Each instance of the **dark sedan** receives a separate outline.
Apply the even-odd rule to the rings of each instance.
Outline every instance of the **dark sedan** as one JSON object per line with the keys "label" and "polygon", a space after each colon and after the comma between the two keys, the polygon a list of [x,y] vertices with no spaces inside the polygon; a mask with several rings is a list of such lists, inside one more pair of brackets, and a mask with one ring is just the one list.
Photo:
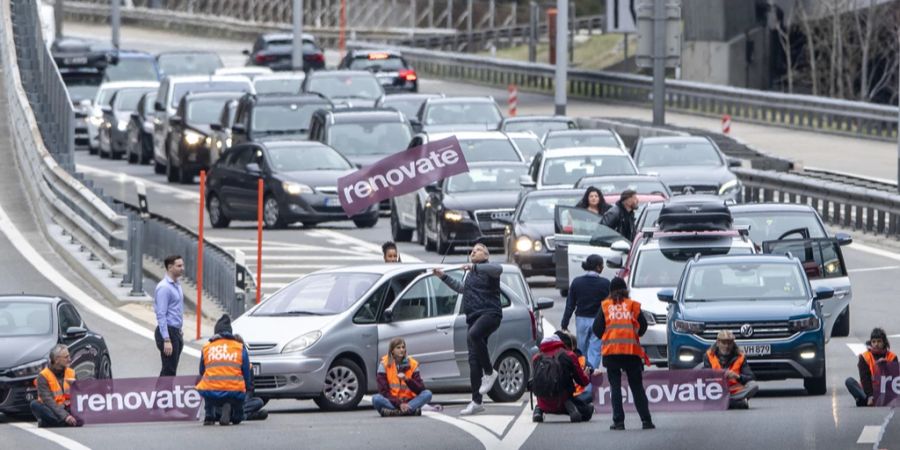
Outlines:
{"label": "dark sedan", "polygon": [[442,254],[450,253],[455,245],[471,245],[477,242],[490,246],[501,246],[503,239],[506,222],[512,215],[521,191],[518,181],[520,176],[525,174],[527,167],[522,163],[469,163],[469,171],[443,180],[438,184],[425,187],[428,195],[424,212],[425,242],[425,250],[436,250]]}
{"label": "dark sedan", "polygon": [[232,127],[232,145],[257,140],[263,137],[275,135],[294,135],[305,138],[308,134],[312,116],[318,110],[333,110],[333,104],[326,98],[317,94],[302,93],[291,95],[258,95],[248,94],[242,97],[238,103]]}
{"label": "dark sedan", "polygon": [[418,76],[414,69],[399,52],[388,50],[350,50],[339,65],[337,69],[364,70],[373,72],[387,92],[418,92]]}
{"label": "dark sedan", "polygon": [[[263,66],[278,71],[288,71],[293,70],[292,54],[293,48],[293,33],[267,33],[259,36],[254,43],[252,49],[243,52],[248,58],[247,65]],[[313,36],[308,34],[302,34],[303,71],[320,70],[325,68],[325,61],[324,52],[318,47]]]}
{"label": "dark sedan", "polygon": [[108,105],[102,107],[103,119],[99,132],[99,153],[102,158],[109,157],[113,159],[118,159],[127,152],[129,138],[129,124],[132,119],[132,115],[138,108],[141,98],[146,94],[155,93],[159,85],[154,83],[142,88],[128,88],[120,90],[114,94]]}
{"label": "dark sedan", "polygon": [[130,164],[147,164],[153,159],[153,131],[154,125],[153,121],[155,116],[154,105],[156,98],[156,92],[150,92],[143,95],[139,101],[136,110],[131,113],[127,131],[127,138],[126,149],[127,159]]}
{"label": "dark sedan", "polygon": [[269,228],[282,228],[293,222],[302,222],[304,227],[311,227],[322,222],[352,220],[357,227],[368,228],[375,226],[378,219],[378,207],[374,205],[359,215],[348,217],[341,206],[337,193],[337,179],[354,171],[352,164],[335,150],[318,142],[299,140],[265,140],[234,146],[223,154],[210,171],[207,187],[207,207],[211,224],[216,228],[227,227],[231,220],[257,220],[258,179],[264,179],[265,190],[263,206],[264,225]]}
{"label": "dark sedan", "polygon": [[9,415],[31,416],[29,404],[36,396],[34,381],[39,372],[47,366],[49,353],[52,347],[59,343],[67,345],[72,359],[71,364],[78,380],[112,378],[111,362],[108,349],[103,337],[89,330],[72,303],[59,297],[23,295],[0,296],[0,354],[0,412]]}
{"label": "dark sedan", "polygon": [[244,94],[240,92],[208,93],[189,94],[182,98],[175,116],[169,118],[171,127],[167,148],[170,153],[167,159],[166,174],[169,182],[191,183],[194,177],[199,171],[209,169],[211,161],[212,130],[210,125],[217,121],[222,108],[226,102],[239,97]]}
{"label": "dark sedan", "polygon": [[632,155],[640,173],[657,174],[675,195],[698,194],[706,194],[717,195],[723,199],[739,201],[742,185],[735,174],[730,171],[731,167],[740,166],[740,160],[727,158],[710,138],[699,136],[677,137],[654,137],[640,138]]}
{"label": "dark sedan", "polygon": [[571,206],[577,203],[584,193],[584,189],[555,189],[552,190],[529,191],[520,198],[513,215],[507,226],[508,230],[504,237],[504,246],[507,262],[518,265],[526,277],[539,275],[548,276],[556,276],[554,258],[554,210],[557,205]]}

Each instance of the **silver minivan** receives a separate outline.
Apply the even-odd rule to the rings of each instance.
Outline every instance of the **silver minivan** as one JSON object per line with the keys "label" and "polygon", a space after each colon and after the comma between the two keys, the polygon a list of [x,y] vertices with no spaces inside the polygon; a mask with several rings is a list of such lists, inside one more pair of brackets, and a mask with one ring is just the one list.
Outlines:
{"label": "silver minivan", "polygon": [[[347,410],[355,408],[365,393],[378,390],[375,376],[378,358],[387,353],[388,342],[395,337],[404,337],[411,355],[419,361],[422,376],[429,389],[468,389],[469,383],[465,317],[462,313],[462,297],[430,273],[437,264],[386,264],[355,266],[318,271],[297,279],[234,321],[233,330],[243,337],[249,348],[257,395],[265,399],[278,398],[313,399],[320,408],[327,410]],[[500,377],[489,395],[494,401],[515,401],[523,395],[529,375],[531,357],[536,354],[543,333],[539,311],[553,306],[551,299],[534,300],[518,266],[505,264],[501,281],[503,318],[500,328],[489,338],[489,348]],[[460,278],[465,275],[459,266],[444,265],[444,270],[450,276]]]}

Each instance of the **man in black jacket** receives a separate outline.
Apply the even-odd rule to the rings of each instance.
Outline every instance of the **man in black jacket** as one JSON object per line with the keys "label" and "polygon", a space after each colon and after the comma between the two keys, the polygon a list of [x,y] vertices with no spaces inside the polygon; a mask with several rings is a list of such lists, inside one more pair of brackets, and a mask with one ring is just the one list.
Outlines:
{"label": "man in black jacket", "polygon": [[468,327],[468,335],[467,340],[469,356],[470,380],[472,391],[472,402],[461,411],[461,415],[473,415],[484,411],[482,404],[483,395],[489,392],[498,376],[497,372],[493,370],[487,346],[488,338],[499,328],[502,318],[500,280],[503,269],[501,265],[488,262],[489,252],[486,246],[478,242],[473,248],[470,254],[471,263],[463,265],[463,270],[469,272],[463,282],[449,277],[439,268],[434,269],[433,273],[452,289],[463,294],[463,307]]}
{"label": "man in black jacket", "polygon": [[636,191],[628,189],[622,192],[619,199],[614,206],[604,213],[600,223],[616,231],[624,237],[630,242],[634,239],[636,230],[634,229],[636,225],[635,211],[640,203]]}

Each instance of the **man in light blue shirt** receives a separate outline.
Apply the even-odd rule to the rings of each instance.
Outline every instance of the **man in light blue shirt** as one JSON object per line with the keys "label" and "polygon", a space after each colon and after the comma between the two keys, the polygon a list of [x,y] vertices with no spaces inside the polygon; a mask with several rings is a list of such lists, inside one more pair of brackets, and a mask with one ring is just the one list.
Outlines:
{"label": "man in light blue shirt", "polygon": [[154,308],[158,325],[155,331],[155,340],[160,353],[162,365],[160,376],[175,376],[179,360],[183,347],[183,322],[184,300],[182,288],[178,281],[184,272],[184,262],[182,256],[172,255],[164,259],[166,274],[163,279],[157,284],[154,296]]}

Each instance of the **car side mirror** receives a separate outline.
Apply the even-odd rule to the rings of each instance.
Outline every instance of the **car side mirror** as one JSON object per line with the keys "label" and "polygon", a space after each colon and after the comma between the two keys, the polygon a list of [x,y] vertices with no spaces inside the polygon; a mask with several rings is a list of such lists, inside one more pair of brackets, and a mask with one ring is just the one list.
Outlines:
{"label": "car side mirror", "polygon": [[101,109],[102,112],[107,114],[112,113],[112,107],[110,106],[102,106]]}
{"label": "car side mirror", "polygon": [[140,118],[139,114],[136,112],[132,112],[130,115],[131,119],[139,120]]}
{"label": "car side mirror", "polygon": [[520,185],[526,188],[533,188],[536,186],[536,182],[528,175],[520,175],[519,181]]}
{"label": "car side mirror", "polygon": [[217,123],[212,123],[214,124],[210,124],[210,128],[215,131],[222,131],[223,128],[222,128],[221,124]]}
{"label": "car side mirror", "polygon": [[244,124],[241,124],[237,123],[232,126],[232,132],[235,134],[245,134],[246,132],[246,128]]}
{"label": "car side mirror", "polygon": [[439,185],[435,184],[429,184],[424,187],[426,193],[431,194],[435,194],[441,192],[441,189]]}
{"label": "car side mirror", "polygon": [[607,258],[606,263],[607,267],[610,268],[615,269],[619,269],[623,268],[623,261],[621,257],[619,256],[613,256],[615,257],[611,257]]}
{"label": "car side mirror", "polygon": [[630,251],[631,246],[626,240],[620,240],[615,242],[610,246],[611,250],[616,251],[622,253],[626,253]]}
{"label": "car side mirror", "polygon": [[542,297],[537,299],[534,309],[537,310],[542,310],[551,309],[554,305],[554,300],[546,297]]}
{"label": "car side mirror", "polygon": [[87,334],[87,329],[81,327],[77,327],[73,326],[68,328],[65,333],[65,339],[77,339],[83,337]]}
{"label": "car side mirror", "polygon": [[155,102],[154,103],[154,110],[160,112],[164,112],[165,110],[165,108],[162,103],[163,102],[157,101]]}
{"label": "car side mirror", "polygon": [[250,51],[247,49],[243,49],[241,53],[244,55],[250,55]]}
{"label": "car side mirror", "polygon": [[742,160],[737,158],[728,158],[728,167],[733,168],[738,167],[742,167]]}
{"label": "car side mirror", "polygon": [[824,286],[820,286],[815,289],[815,293],[814,300],[825,300],[834,297],[834,289]]}
{"label": "car side mirror", "polygon": [[382,314],[382,318],[385,323],[389,323],[393,321],[393,317],[392,310],[385,310]]}
{"label": "car side mirror", "polygon": [[669,304],[675,303],[674,294],[674,290],[670,289],[664,289],[657,292],[657,298],[661,301],[665,303],[671,303]]}
{"label": "car side mirror", "polygon": [[259,164],[255,163],[247,163],[245,167],[246,171],[251,174],[256,175],[261,173],[261,170]]}
{"label": "car side mirror", "polygon": [[842,246],[848,245],[852,244],[853,240],[851,235],[847,233],[840,232],[835,234],[835,237],[839,245]]}
{"label": "car side mirror", "polygon": [[169,120],[170,125],[175,126],[180,125],[182,121],[182,118],[179,116],[171,116]]}

